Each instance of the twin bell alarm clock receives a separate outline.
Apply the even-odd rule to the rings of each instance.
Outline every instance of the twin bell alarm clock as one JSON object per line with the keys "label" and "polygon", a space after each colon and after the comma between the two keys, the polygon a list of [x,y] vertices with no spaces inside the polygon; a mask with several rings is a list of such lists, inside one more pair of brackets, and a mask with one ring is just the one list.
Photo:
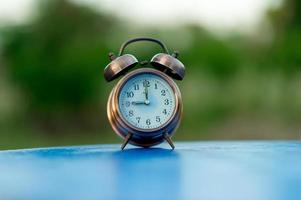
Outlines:
{"label": "twin bell alarm clock", "polygon": [[[108,54],[111,61],[104,69],[104,78],[109,82],[121,78],[113,88],[109,96],[107,106],[107,115],[112,128],[124,141],[121,147],[123,150],[128,143],[136,146],[145,147],[150,147],[161,143],[166,140],[173,150],[174,146],[171,137],[179,125],[182,113],[182,101],[180,91],[174,80],[183,80],[185,73],[185,68],[182,62],[178,58],[178,53],[169,54],[168,50],[165,44],[159,40],[152,38],[135,38],[125,42],[121,47],[117,57],[112,53]],[[139,62],[137,58],[131,54],[124,54],[125,48],[130,44],[143,41],[154,42],[162,47],[162,52],[154,55],[150,61]],[[133,67],[140,66],[136,68]]]}

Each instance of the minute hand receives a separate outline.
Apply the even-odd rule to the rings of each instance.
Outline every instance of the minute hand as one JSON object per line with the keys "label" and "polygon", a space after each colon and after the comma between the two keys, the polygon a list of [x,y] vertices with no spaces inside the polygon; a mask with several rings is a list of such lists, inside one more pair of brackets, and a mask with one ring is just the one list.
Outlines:
{"label": "minute hand", "polygon": [[149,105],[150,101],[149,103],[148,94],[148,87],[145,83],[144,90],[145,88],[144,94],[145,92],[145,99],[144,103],[147,105]]}

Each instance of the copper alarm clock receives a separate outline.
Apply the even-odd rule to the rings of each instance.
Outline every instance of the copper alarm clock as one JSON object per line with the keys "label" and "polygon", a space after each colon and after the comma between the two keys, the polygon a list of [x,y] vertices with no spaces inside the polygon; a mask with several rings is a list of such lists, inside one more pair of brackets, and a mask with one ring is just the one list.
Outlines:
{"label": "copper alarm clock", "polygon": [[[106,67],[104,71],[104,76],[107,81],[112,81],[122,76],[122,77],[114,87],[110,93],[107,105],[107,115],[112,128],[124,141],[121,147],[123,149],[129,143],[133,145],[144,147],[150,147],[162,143],[165,139],[174,150],[174,146],[171,137],[176,130],[180,123],[182,112],[182,102],[180,90],[173,79],[179,80],[183,80],[185,73],[185,67],[177,58],[179,53],[175,52],[170,55],[164,43],[159,40],[152,38],[135,38],[125,42],[121,47],[117,58],[112,52],[109,55],[111,62]],[[158,43],[162,48],[163,52],[157,54],[149,61],[139,62],[132,54],[123,54],[126,47],[130,44],[139,41],[148,41]],[[141,68],[132,69],[140,63]]]}

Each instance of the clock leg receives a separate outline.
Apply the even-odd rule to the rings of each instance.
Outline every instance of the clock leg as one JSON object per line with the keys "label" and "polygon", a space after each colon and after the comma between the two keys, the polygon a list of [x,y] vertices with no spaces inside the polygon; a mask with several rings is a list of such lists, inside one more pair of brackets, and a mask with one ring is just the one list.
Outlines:
{"label": "clock leg", "polygon": [[171,147],[173,150],[175,147],[171,138],[166,132],[164,135],[164,138],[168,143]]}
{"label": "clock leg", "polygon": [[129,141],[132,135],[130,132],[125,138],[123,143],[121,147],[121,151],[122,150],[125,148]]}

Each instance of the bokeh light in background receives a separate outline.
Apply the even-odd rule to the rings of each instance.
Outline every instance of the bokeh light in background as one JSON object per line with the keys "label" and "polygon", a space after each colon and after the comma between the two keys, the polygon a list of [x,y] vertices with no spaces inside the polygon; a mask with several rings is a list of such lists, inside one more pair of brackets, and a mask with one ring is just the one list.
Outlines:
{"label": "bokeh light in background", "polygon": [[[111,130],[106,117],[106,105],[108,94],[115,83],[105,83],[103,76],[103,69],[109,61],[107,55],[109,51],[117,52],[121,43],[130,38],[140,36],[156,37],[164,41],[171,50],[179,50],[181,59],[186,66],[187,75],[183,82],[178,82],[184,101],[184,114],[182,123],[175,136],[175,140],[228,139],[301,139],[301,133],[301,15],[301,3],[295,0],[274,0],[220,1],[216,0],[166,1],[127,1],[91,0],[87,1],[77,0],[72,1],[60,0],[13,0],[0,2],[0,149],[46,146],[117,142],[121,141]],[[148,59],[159,50],[155,45],[138,44],[127,49],[141,59]]]}

